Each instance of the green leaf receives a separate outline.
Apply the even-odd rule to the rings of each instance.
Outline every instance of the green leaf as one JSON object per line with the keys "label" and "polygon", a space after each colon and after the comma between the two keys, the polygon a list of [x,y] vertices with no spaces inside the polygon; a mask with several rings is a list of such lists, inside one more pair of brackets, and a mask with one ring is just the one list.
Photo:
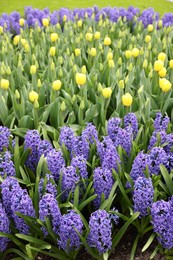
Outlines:
{"label": "green leaf", "polygon": [[173,181],[170,176],[167,170],[164,165],[160,165],[160,167],[161,173],[165,181],[170,193],[169,195],[172,195],[173,193]]}
{"label": "green leaf", "polygon": [[95,194],[91,196],[80,204],[78,208],[79,208],[80,211],[88,204],[92,201],[97,197],[97,194]]}
{"label": "green leaf", "polygon": [[153,241],[156,236],[155,232],[154,234],[153,232],[145,244],[142,249],[142,252],[146,251]]}
{"label": "green leaf", "polygon": [[32,116],[26,115],[24,116],[19,120],[18,127],[20,128],[24,128],[33,129],[34,127],[34,123],[32,118],[30,117]]}
{"label": "green leaf", "polygon": [[113,251],[114,249],[121,239],[129,226],[135,219],[137,219],[140,213],[138,212],[137,212],[133,214],[132,217],[127,220],[127,221],[118,232],[113,239],[112,244],[112,245]]}
{"label": "green leaf", "polygon": [[137,246],[137,244],[140,236],[139,233],[136,237],[135,241],[134,241],[131,253],[130,260],[134,260],[135,253]]}
{"label": "green leaf", "polygon": [[74,203],[75,207],[77,207],[78,209],[79,197],[79,185],[77,185],[74,192]]}
{"label": "green leaf", "polygon": [[14,253],[22,257],[22,259],[27,260],[31,260],[28,256],[24,254],[19,250],[14,248],[9,248],[11,249],[8,249],[5,253],[11,254],[9,253]]}
{"label": "green leaf", "polygon": [[44,246],[42,245],[50,246],[50,244],[49,244],[43,240],[39,239],[33,237],[28,235],[20,234],[17,233],[16,235],[15,233],[16,237],[17,237],[31,243],[36,243],[34,244],[39,245]]}

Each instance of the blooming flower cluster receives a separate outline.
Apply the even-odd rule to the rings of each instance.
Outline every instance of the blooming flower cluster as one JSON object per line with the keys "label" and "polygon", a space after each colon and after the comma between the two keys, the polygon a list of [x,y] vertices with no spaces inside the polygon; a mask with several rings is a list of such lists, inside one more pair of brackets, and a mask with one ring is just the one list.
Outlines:
{"label": "blooming flower cluster", "polygon": [[[3,207],[1,202],[0,204],[0,232],[9,233],[10,233],[10,224],[9,219],[6,213],[4,208]],[[2,252],[6,250],[9,239],[5,237],[0,237],[0,252]]]}

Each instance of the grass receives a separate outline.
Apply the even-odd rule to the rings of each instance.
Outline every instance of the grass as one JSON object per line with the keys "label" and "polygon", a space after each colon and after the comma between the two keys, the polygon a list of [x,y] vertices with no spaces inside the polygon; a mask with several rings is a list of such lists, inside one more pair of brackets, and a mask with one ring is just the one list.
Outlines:
{"label": "grass", "polygon": [[111,6],[111,7],[115,6],[120,7],[127,7],[130,5],[134,5],[132,6],[138,7],[142,10],[149,7],[152,7],[158,12],[162,15],[167,12],[173,12],[173,3],[169,2],[165,0],[145,0],[147,1],[139,0],[115,0],[108,0],[110,1],[102,0],[90,0],[86,1],[82,0],[65,0],[61,1],[57,0],[20,0],[17,1],[13,0],[5,0],[7,1],[0,0],[0,16],[3,12],[8,13],[10,13],[15,10],[19,12],[20,12],[22,16],[24,13],[24,7],[27,6],[31,6],[37,8],[42,9],[46,7],[49,7],[51,11],[56,10],[62,7],[67,7],[71,9],[75,8],[76,7],[80,8],[91,7],[96,4],[99,7]]}

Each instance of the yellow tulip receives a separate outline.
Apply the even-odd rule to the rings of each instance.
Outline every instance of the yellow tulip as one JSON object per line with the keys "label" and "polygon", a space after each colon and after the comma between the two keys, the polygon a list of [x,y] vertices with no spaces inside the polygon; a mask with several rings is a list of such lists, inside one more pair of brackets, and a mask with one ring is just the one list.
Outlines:
{"label": "yellow tulip", "polygon": [[76,81],[77,85],[80,85],[81,86],[85,84],[86,82],[86,74],[82,73],[76,73]]}
{"label": "yellow tulip", "polygon": [[36,65],[31,65],[30,68],[30,72],[32,75],[36,74],[36,69],[37,71]]}
{"label": "yellow tulip", "polygon": [[133,99],[130,93],[125,93],[122,97],[122,101],[123,105],[129,107],[127,106],[131,106]]}
{"label": "yellow tulip", "polygon": [[24,26],[25,22],[25,19],[21,18],[20,17],[19,22],[20,26]]}
{"label": "yellow tulip", "polygon": [[147,28],[148,32],[152,32],[154,28],[152,24],[149,24]]}
{"label": "yellow tulip", "polygon": [[77,21],[77,25],[78,27],[82,27],[83,21],[82,23],[82,19],[81,19]]}
{"label": "yellow tulip", "polygon": [[96,48],[91,48],[89,52],[89,54],[93,57],[95,57],[97,53]]}
{"label": "yellow tulip", "polygon": [[13,40],[13,44],[16,45],[19,43],[21,36],[20,35],[16,35]]}
{"label": "yellow tulip", "polygon": [[47,18],[43,18],[42,21],[43,26],[47,27],[49,24],[49,19]]}
{"label": "yellow tulip", "polygon": [[170,60],[169,62],[169,66],[172,70],[173,68],[173,60]]}
{"label": "yellow tulip", "polygon": [[87,70],[85,65],[83,65],[81,70],[83,74],[86,74]]}
{"label": "yellow tulip", "polygon": [[0,34],[4,33],[3,32],[3,28],[4,27],[0,26]]}
{"label": "yellow tulip", "polygon": [[95,40],[100,39],[100,32],[98,31],[96,31],[94,35],[94,38],[97,39]]}
{"label": "yellow tulip", "polygon": [[0,87],[5,90],[7,90],[9,87],[9,80],[5,79],[1,79],[0,83]]}
{"label": "yellow tulip", "polygon": [[111,38],[107,36],[104,38],[104,45],[108,46],[111,45]]}
{"label": "yellow tulip", "polygon": [[145,40],[146,43],[149,43],[151,40],[151,36],[150,35],[146,35]]}
{"label": "yellow tulip", "polygon": [[104,88],[102,89],[102,93],[103,97],[107,99],[108,98],[110,98],[112,93],[112,90],[109,86],[108,88]]}
{"label": "yellow tulip", "polygon": [[93,38],[93,34],[88,32],[88,34],[87,32],[85,36],[87,41],[91,42]]}
{"label": "yellow tulip", "polygon": [[108,64],[109,68],[114,68],[115,66],[115,64],[113,60],[108,60]]}
{"label": "yellow tulip", "polygon": [[30,48],[28,43],[27,42],[24,46],[25,52],[29,52],[29,50]]}
{"label": "yellow tulip", "polygon": [[75,51],[75,56],[77,56],[81,55],[81,50],[78,48],[76,48]]}
{"label": "yellow tulip", "polygon": [[61,89],[62,83],[60,80],[55,80],[57,81],[54,81],[52,85],[52,89],[56,90],[57,91]]}
{"label": "yellow tulip", "polygon": [[158,54],[158,60],[160,60],[164,62],[166,58],[166,54],[163,52],[162,52]]}
{"label": "yellow tulip", "polygon": [[37,87],[40,88],[42,84],[41,85],[41,80],[39,78],[37,82]]}
{"label": "yellow tulip", "polygon": [[163,67],[158,73],[161,78],[165,77],[166,76],[166,72],[167,72],[165,67]]}
{"label": "yellow tulip", "polygon": [[163,92],[167,92],[171,89],[172,83],[171,85],[170,81],[165,78],[161,78],[160,80],[159,78],[159,85]]}
{"label": "yellow tulip", "polygon": [[107,55],[107,60],[112,60],[113,58],[113,53],[111,52],[110,51]]}
{"label": "yellow tulip", "polygon": [[132,51],[130,50],[126,50],[125,55],[126,58],[129,59],[132,57]]}
{"label": "yellow tulip", "polygon": [[29,100],[34,103],[34,102],[38,100],[38,93],[32,90],[29,94]]}
{"label": "yellow tulip", "polygon": [[50,37],[51,41],[52,42],[56,42],[58,38],[58,34],[56,33],[51,33]]}
{"label": "yellow tulip", "polygon": [[50,47],[49,54],[49,55],[53,57],[54,55],[55,57],[56,49],[53,45],[53,47]]}
{"label": "yellow tulip", "polygon": [[159,71],[164,67],[164,65],[163,61],[159,60],[156,60],[154,64],[154,70],[158,72]]}
{"label": "yellow tulip", "polygon": [[136,58],[137,56],[138,58],[139,53],[139,49],[137,48],[133,48],[132,51],[132,56]]}

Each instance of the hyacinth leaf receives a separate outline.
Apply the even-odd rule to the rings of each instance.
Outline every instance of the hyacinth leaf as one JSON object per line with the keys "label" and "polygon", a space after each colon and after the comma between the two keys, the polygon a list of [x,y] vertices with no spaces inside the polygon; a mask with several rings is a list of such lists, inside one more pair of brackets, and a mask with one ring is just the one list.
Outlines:
{"label": "hyacinth leaf", "polygon": [[19,233],[15,234],[16,236],[17,237],[31,243],[35,243],[36,245],[45,246],[50,246],[50,244],[49,244],[43,240],[35,238],[34,237],[22,234],[17,234]]}
{"label": "hyacinth leaf", "polygon": [[150,259],[154,259],[155,256],[159,250],[161,246],[159,244],[154,250],[150,256]]}
{"label": "hyacinth leaf", "polygon": [[117,194],[116,195],[115,191],[118,185],[118,184],[117,180],[112,187],[112,188],[109,195],[108,199],[104,200],[104,201],[99,208],[103,210],[104,209],[107,211],[109,211],[115,198]]}
{"label": "hyacinth leaf", "polygon": [[[28,260],[32,260],[30,258],[19,250],[14,248],[9,248],[11,249],[6,250],[4,256],[10,254],[10,253],[14,253],[20,256],[21,258],[20,259]],[[27,254],[26,251],[25,253]]]}
{"label": "hyacinth leaf", "polygon": [[130,260],[134,260],[136,250],[138,242],[140,235],[139,234],[137,235],[132,247],[130,258]]}
{"label": "hyacinth leaf", "polygon": [[14,235],[1,232],[0,233],[0,237],[7,237],[8,238],[13,242],[24,252],[25,252],[25,246],[21,241],[17,239]]}
{"label": "hyacinth leaf", "polygon": [[78,208],[79,200],[79,185],[77,185],[74,192],[74,206]]}
{"label": "hyacinth leaf", "polygon": [[82,210],[76,208],[73,204],[69,202],[69,204],[71,207],[71,208],[75,210],[77,214],[79,214],[85,227],[88,233],[89,229],[88,223],[80,211]]}
{"label": "hyacinth leaf", "polygon": [[160,165],[160,167],[161,173],[164,179],[169,190],[169,195],[172,195],[173,193],[173,181],[164,165]]}
{"label": "hyacinth leaf", "polygon": [[10,130],[12,133],[13,134],[23,138],[26,133],[28,129],[26,128],[19,128],[15,127],[14,129],[10,129]]}
{"label": "hyacinth leaf", "polygon": [[85,194],[84,193],[83,197],[81,201],[81,204],[85,201],[89,193],[90,192],[93,185],[93,181],[90,181],[87,187]]}
{"label": "hyacinth leaf", "polygon": [[80,211],[87,205],[97,197],[97,194],[95,194],[91,196],[80,204],[78,207],[78,208]]}
{"label": "hyacinth leaf", "polygon": [[48,232],[55,241],[57,241],[57,237],[55,233],[53,232],[52,227],[50,220],[50,219],[45,217],[46,228]]}
{"label": "hyacinth leaf", "polygon": [[[118,232],[113,238],[112,243],[112,249],[114,249],[121,239],[126,231],[130,224],[134,222],[135,219],[137,219],[140,213],[138,212],[135,213],[131,216],[133,217],[130,217],[127,221],[121,228]],[[112,250],[111,251],[112,253]]]}
{"label": "hyacinth leaf", "polygon": [[27,175],[24,170],[20,165],[19,167],[20,173],[22,178],[25,183],[27,183],[27,185],[31,183],[30,179]]}
{"label": "hyacinth leaf", "polygon": [[131,203],[128,197],[125,189],[121,181],[117,172],[113,169],[113,175],[115,179],[116,181],[117,179],[118,185],[123,196],[128,206],[131,206]]}
{"label": "hyacinth leaf", "polygon": [[28,244],[24,247],[26,247],[26,250],[27,254],[31,260],[34,260],[36,255],[33,255],[33,254],[30,247],[28,245],[30,244]]}
{"label": "hyacinth leaf", "polygon": [[46,251],[43,250],[45,249],[49,250],[48,246],[47,248],[45,247],[46,248],[42,247],[44,248],[41,247],[37,248],[30,245],[27,246],[32,250],[48,256],[52,257],[56,259],[64,260],[68,260],[70,259],[66,257],[65,254],[61,253],[60,251],[55,254],[56,253],[50,253]]}
{"label": "hyacinth leaf", "polygon": [[28,148],[25,150],[24,150],[20,158],[20,163],[19,170],[21,165],[21,168],[24,167],[25,162],[30,154],[31,150]]}
{"label": "hyacinth leaf", "polygon": [[0,95],[0,119],[3,125],[5,125],[5,122],[8,117],[8,109],[6,103],[5,105],[5,101],[2,95]]}
{"label": "hyacinth leaf", "polygon": [[154,239],[156,236],[155,232],[154,234],[153,232],[145,244],[142,249],[142,252],[146,251],[152,243]]}
{"label": "hyacinth leaf", "polygon": [[107,251],[106,253],[103,254],[103,260],[108,260],[109,255]]}
{"label": "hyacinth leaf", "polygon": [[14,163],[15,167],[16,177],[20,177],[19,164],[20,166],[20,159],[19,144],[19,139],[16,135],[15,140],[14,155]]}
{"label": "hyacinth leaf", "polygon": [[38,188],[41,174],[43,165],[45,158],[44,160],[44,156],[43,154],[40,158],[36,171],[36,179],[35,186],[34,201],[34,207],[36,212],[36,216],[38,217],[39,203],[39,192]]}

